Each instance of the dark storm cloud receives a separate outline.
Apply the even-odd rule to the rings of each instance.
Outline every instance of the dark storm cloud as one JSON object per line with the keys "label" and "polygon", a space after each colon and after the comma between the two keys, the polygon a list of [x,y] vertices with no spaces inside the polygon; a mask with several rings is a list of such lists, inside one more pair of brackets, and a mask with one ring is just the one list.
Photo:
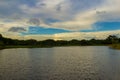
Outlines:
{"label": "dark storm cloud", "polygon": [[24,28],[20,27],[12,27],[7,31],[12,32],[23,32],[28,31]]}

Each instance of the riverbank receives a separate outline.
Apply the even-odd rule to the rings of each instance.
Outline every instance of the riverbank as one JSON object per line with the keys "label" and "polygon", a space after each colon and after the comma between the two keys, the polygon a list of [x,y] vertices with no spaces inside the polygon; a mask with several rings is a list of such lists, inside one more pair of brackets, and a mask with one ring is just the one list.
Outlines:
{"label": "riverbank", "polygon": [[120,44],[113,44],[109,46],[111,47],[109,48],[118,49],[120,50]]}
{"label": "riverbank", "polygon": [[77,46],[109,46],[107,45],[67,45],[55,46],[45,46],[47,45],[43,46],[37,46],[25,45],[24,46],[20,45],[9,45],[5,46],[0,46],[0,50],[5,49],[20,48],[47,48],[60,47],[64,47]]}
{"label": "riverbank", "polygon": [[111,35],[106,38],[107,39],[101,40],[97,39],[83,40],[78,40],[74,39],[67,41],[69,40],[60,40],[56,41],[51,39],[44,40],[42,41],[38,41],[33,39],[25,40],[20,40],[8,38],[6,38],[1,35],[0,36],[0,49],[15,48],[46,48],[50,47],[48,48],[53,47],[63,47],[67,46],[65,47],[74,46],[110,46],[112,48],[120,49],[120,45],[111,45],[114,44],[118,44],[116,43],[120,44],[120,38],[118,38],[115,36],[111,36]]}

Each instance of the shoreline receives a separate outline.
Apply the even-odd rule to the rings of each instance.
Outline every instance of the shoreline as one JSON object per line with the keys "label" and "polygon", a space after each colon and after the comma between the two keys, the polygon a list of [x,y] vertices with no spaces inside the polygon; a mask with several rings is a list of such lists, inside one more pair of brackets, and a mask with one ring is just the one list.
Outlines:
{"label": "shoreline", "polygon": [[74,39],[67,41],[69,40],[60,40],[56,41],[52,39],[49,39],[41,41],[33,40],[35,39],[22,40],[7,38],[3,37],[0,33],[0,49],[4,49],[15,48],[46,48],[59,47],[63,47],[67,46],[65,47],[74,46],[107,46],[114,49],[120,49],[120,38],[117,37],[113,35],[109,35],[106,39],[102,40],[97,39],[83,40],[85,39],[81,40],[78,40]]}
{"label": "shoreline", "polygon": [[109,48],[120,50],[120,44],[113,44],[109,46],[111,47]]}
{"label": "shoreline", "polygon": [[12,46],[14,45],[11,46],[0,46],[0,50],[7,49],[20,48],[47,48],[60,47],[71,47],[69,46],[75,47],[80,46],[78,47],[91,46],[107,46],[111,48],[116,49],[111,46],[107,45],[69,45],[57,46],[26,46],[16,45]]}

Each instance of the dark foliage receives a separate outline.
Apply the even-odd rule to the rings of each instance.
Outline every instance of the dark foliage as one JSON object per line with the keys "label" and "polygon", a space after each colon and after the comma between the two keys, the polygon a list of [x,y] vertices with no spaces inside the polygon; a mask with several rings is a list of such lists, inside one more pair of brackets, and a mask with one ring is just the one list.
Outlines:
{"label": "dark foliage", "polygon": [[47,47],[51,46],[49,47],[58,46],[79,46],[94,45],[104,45],[115,44],[120,43],[120,38],[117,37],[113,35],[108,36],[105,40],[99,40],[95,39],[87,40],[75,40],[75,39],[68,41],[63,40],[55,41],[51,39],[46,40],[42,41],[38,41],[33,39],[27,40],[20,40],[7,38],[3,37],[0,33],[0,45],[1,47],[6,46],[36,46]]}

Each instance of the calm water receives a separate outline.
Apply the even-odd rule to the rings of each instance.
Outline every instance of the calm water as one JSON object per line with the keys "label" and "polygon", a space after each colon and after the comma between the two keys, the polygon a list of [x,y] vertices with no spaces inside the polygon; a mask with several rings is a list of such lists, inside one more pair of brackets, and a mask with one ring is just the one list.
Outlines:
{"label": "calm water", "polygon": [[114,50],[104,46],[90,46],[86,47],[66,47],[48,48],[44,48],[26,49],[21,49],[23,48],[17,49],[10,49],[0,50],[0,80],[120,80],[120,51],[118,50]]}

